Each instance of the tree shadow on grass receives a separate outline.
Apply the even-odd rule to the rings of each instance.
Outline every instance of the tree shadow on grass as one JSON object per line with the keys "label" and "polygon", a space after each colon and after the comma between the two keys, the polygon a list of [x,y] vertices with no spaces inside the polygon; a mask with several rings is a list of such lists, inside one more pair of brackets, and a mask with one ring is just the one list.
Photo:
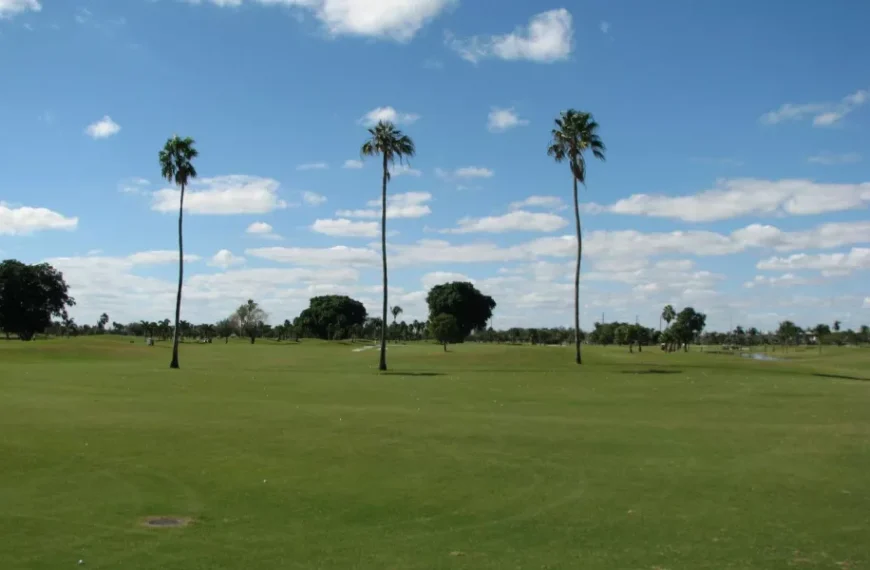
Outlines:
{"label": "tree shadow on grass", "polygon": [[399,376],[422,377],[428,377],[447,376],[443,373],[433,372],[408,372],[390,371],[385,372],[381,372],[381,375],[388,376]]}
{"label": "tree shadow on grass", "polygon": [[625,370],[620,373],[625,374],[650,375],[659,375],[678,374],[682,373],[682,370],[666,369],[644,369],[640,370]]}
{"label": "tree shadow on grass", "polygon": [[816,377],[828,378],[837,379],[851,380],[862,381],[870,381],[870,378],[852,376],[836,374],[820,373],[813,373],[812,375]]}

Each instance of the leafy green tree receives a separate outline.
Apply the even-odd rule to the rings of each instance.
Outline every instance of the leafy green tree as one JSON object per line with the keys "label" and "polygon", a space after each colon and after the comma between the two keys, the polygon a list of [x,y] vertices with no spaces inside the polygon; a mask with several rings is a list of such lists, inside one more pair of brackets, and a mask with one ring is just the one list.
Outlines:
{"label": "leafy green tree", "polygon": [[265,324],[268,318],[268,314],[254,301],[249,299],[246,303],[240,306],[234,313],[231,318],[234,328],[239,331],[239,335],[245,335],[250,339],[250,343],[254,344],[257,337],[261,335]]}
{"label": "leafy green tree", "polygon": [[706,314],[695,311],[693,307],[686,307],[676,317],[674,325],[677,340],[684,344],[684,350],[688,352],[688,345],[694,341],[701,333],[705,327],[706,323]]}
{"label": "leafy green tree", "polygon": [[109,323],[109,317],[107,313],[103,313],[100,317],[98,321],[98,326],[99,334],[102,334],[105,330],[106,325]]}
{"label": "leafy green tree", "polygon": [[781,343],[785,346],[791,343],[797,343],[797,338],[800,332],[800,328],[791,321],[787,320],[780,323],[776,333]]}
{"label": "leafy green tree", "polygon": [[315,297],[310,300],[309,307],[302,312],[297,320],[297,325],[313,337],[325,340],[331,339],[335,336],[333,330],[343,329],[357,325],[362,325],[366,322],[367,314],[365,307],[361,302],[346,296],[331,295]]}
{"label": "leafy green tree", "polygon": [[470,283],[466,282],[455,282],[436,286],[431,289],[427,297],[430,319],[436,316],[444,314],[452,315],[456,320],[462,340],[466,338],[473,332],[485,330],[496,306],[496,302],[490,297],[483,294]]}
{"label": "leafy green tree", "polygon": [[172,358],[170,368],[175,369],[179,368],[178,350],[184,262],[183,261],[183,209],[185,190],[189,182],[198,176],[192,161],[199,155],[194,146],[195,142],[192,138],[181,138],[173,135],[165,144],[159,155],[161,174],[168,182],[174,183],[180,187],[178,227],[179,259],[179,270],[175,312],[175,324],[173,338]]}
{"label": "leafy green tree", "polygon": [[52,316],[59,316],[66,322],[68,317],[66,309],[75,305],[75,301],[68,293],[68,286],[64,280],[63,275],[48,264],[27,265],[16,260],[6,260],[0,263],[0,328],[8,335],[13,332],[22,341],[31,341],[35,334],[44,331],[51,323]]}
{"label": "leafy green tree", "polygon": [[225,338],[225,345],[234,332],[234,327],[233,323],[231,319],[224,319],[217,322],[215,326],[216,335],[220,338]]}
{"label": "leafy green tree", "polygon": [[573,181],[573,193],[577,248],[577,258],[575,272],[575,289],[574,293],[575,309],[574,313],[575,337],[575,359],[577,364],[581,364],[579,313],[579,284],[582,255],[582,236],[579,209],[578,184],[586,185],[586,161],[584,153],[590,151],[596,159],[605,160],[606,148],[598,133],[599,126],[590,113],[570,109],[561,113],[560,117],[555,120],[556,127],[552,131],[552,141],[547,153],[558,162],[568,161]]}
{"label": "leafy green tree", "polygon": [[833,324],[833,331],[836,332],[840,332],[841,328],[841,321],[837,320],[835,320]]}
{"label": "leafy green tree", "polygon": [[440,314],[430,319],[429,327],[432,337],[442,344],[446,353],[448,343],[458,343],[463,341],[465,337],[462,333],[456,318],[450,314]]}
{"label": "leafy green tree", "polygon": [[[381,203],[382,207],[381,220],[381,232],[383,283],[383,297],[382,322],[387,323],[388,297],[388,274],[386,244],[387,186],[390,179],[390,173],[389,169],[397,159],[401,165],[407,159],[414,157],[416,153],[415,145],[411,138],[405,135],[390,122],[381,120],[375,127],[368,129],[370,137],[361,147],[361,153],[363,157],[380,155],[382,159],[382,188]],[[381,328],[381,340],[379,370],[383,371],[387,370],[386,357],[386,326]]]}

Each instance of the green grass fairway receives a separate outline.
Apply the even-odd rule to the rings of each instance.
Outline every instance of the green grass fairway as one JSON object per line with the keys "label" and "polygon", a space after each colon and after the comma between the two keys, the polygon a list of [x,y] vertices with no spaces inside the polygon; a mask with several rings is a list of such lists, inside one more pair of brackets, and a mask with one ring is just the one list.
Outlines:
{"label": "green grass fairway", "polygon": [[[141,339],[92,338],[0,342],[0,570],[76,568],[136,570],[407,569],[686,569],[867,569],[870,559],[870,349],[799,350],[783,362],[757,362],[726,355],[588,348],[584,367],[573,366],[571,348],[463,345],[448,352],[429,344],[389,347],[390,374],[376,373],[377,351],[353,352],[362,344],[284,343],[182,345],[180,371],[169,371],[169,343],[148,348]],[[193,517],[196,523],[181,529],[142,528],[140,520],[150,514]]]}

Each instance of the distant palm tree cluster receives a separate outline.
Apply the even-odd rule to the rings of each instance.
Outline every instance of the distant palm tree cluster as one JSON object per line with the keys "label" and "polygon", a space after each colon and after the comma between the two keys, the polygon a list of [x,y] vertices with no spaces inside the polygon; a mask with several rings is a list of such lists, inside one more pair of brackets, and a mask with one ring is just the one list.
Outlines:
{"label": "distant palm tree cluster", "polygon": [[[576,364],[581,364],[581,335],[579,319],[579,285],[582,256],[582,235],[579,208],[578,185],[586,185],[586,153],[590,152],[596,159],[604,160],[606,148],[598,133],[599,126],[590,113],[570,109],[560,114],[551,133],[552,140],[547,152],[557,162],[567,162],[572,176],[574,209],[577,244],[574,297],[574,335]],[[387,193],[391,167],[397,162],[402,165],[416,155],[415,142],[389,121],[381,121],[369,130],[369,137],[362,146],[360,152],[362,157],[380,157],[382,165],[381,194],[381,229],[383,301],[381,322],[388,323],[388,265],[386,244],[387,204]],[[180,187],[178,224],[179,270],[171,368],[179,368],[178,353],[183,276],[183,214],[185,190],[188,182],[198,176],[192,161],[198,156],[193,139],[172,136],[158,155],[162,177]],[[386,351],[387,327],[381,327],[379,370],[387,370]],[[392,307],[393,324],[402,311],[400,307]]]}

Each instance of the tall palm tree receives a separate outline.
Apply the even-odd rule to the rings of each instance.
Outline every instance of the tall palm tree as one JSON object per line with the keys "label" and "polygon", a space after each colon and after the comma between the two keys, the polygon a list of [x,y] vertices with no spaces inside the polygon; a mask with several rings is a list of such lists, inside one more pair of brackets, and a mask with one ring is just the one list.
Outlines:
{"label": "tall palm tree", "polygon": [[582,255],[582,243],[581,224],[579,212],[578,183],[586,185],[586,163],[584,152],[591,151],[594,157],[604,161],[606,148],[598,134],[598,125],[590,113],[570,109],[561,113],[560,117],[555,120],[556,128],[552,130],[552,140],[547,153],[560,163],[567,160],[572,174],[575,222],[577,238],[577,259],[575,273],[575,313],[574,317],[575,335],[576,363],[581,365],[579,314],[579,284]]}
{"label": "tall palm tree", "polygon": [[396,322],[396,320],[399,315],[403,313],[403,309],[399,306],[393,306],[390,311],[392,315],[394,320],[394,325]]}
{"label": "tall palm tree", "polygon": [[669,326],[672,320],[676,319],[676,314],[675,310],[672,305],[666,305],[663,310],[661,317]]}
{"label": "tall palm tree", "polygon": [[180,138],[176,135],[168,139],[159,155],[162,177],[180,187],[179,215],[178,220],[179,268],[177,293],[175,313],[175,325],[173,337],[173,347],[170,368],[179,369],[178,354],[178,348],[180,328],[180,315],[184,266],[183,259],[183,209],[185,190],[190,180],[196,178],[197,174],[192,161],[197,157],[198,153],[194,146],[195,142],[192,138]]}
{"label": "tall palm tree", "polygon": [[415,145],[411,138],[405,135],[390,122],[381,120],[375,127],[368,129],[370,137],[361,147],[362,157],[382,155],[383,172],[382,177],[382,203],[381,230],[383,277],[383,301],[380,354],[379,370],[383,371],[387,370],[386,359],[386,329],[388,305],[388,277],[386,243],[387,193],[387,186],[390,179],[389,167],[394,164],[397,159],[401,165],[405,160],[415,156]]}

